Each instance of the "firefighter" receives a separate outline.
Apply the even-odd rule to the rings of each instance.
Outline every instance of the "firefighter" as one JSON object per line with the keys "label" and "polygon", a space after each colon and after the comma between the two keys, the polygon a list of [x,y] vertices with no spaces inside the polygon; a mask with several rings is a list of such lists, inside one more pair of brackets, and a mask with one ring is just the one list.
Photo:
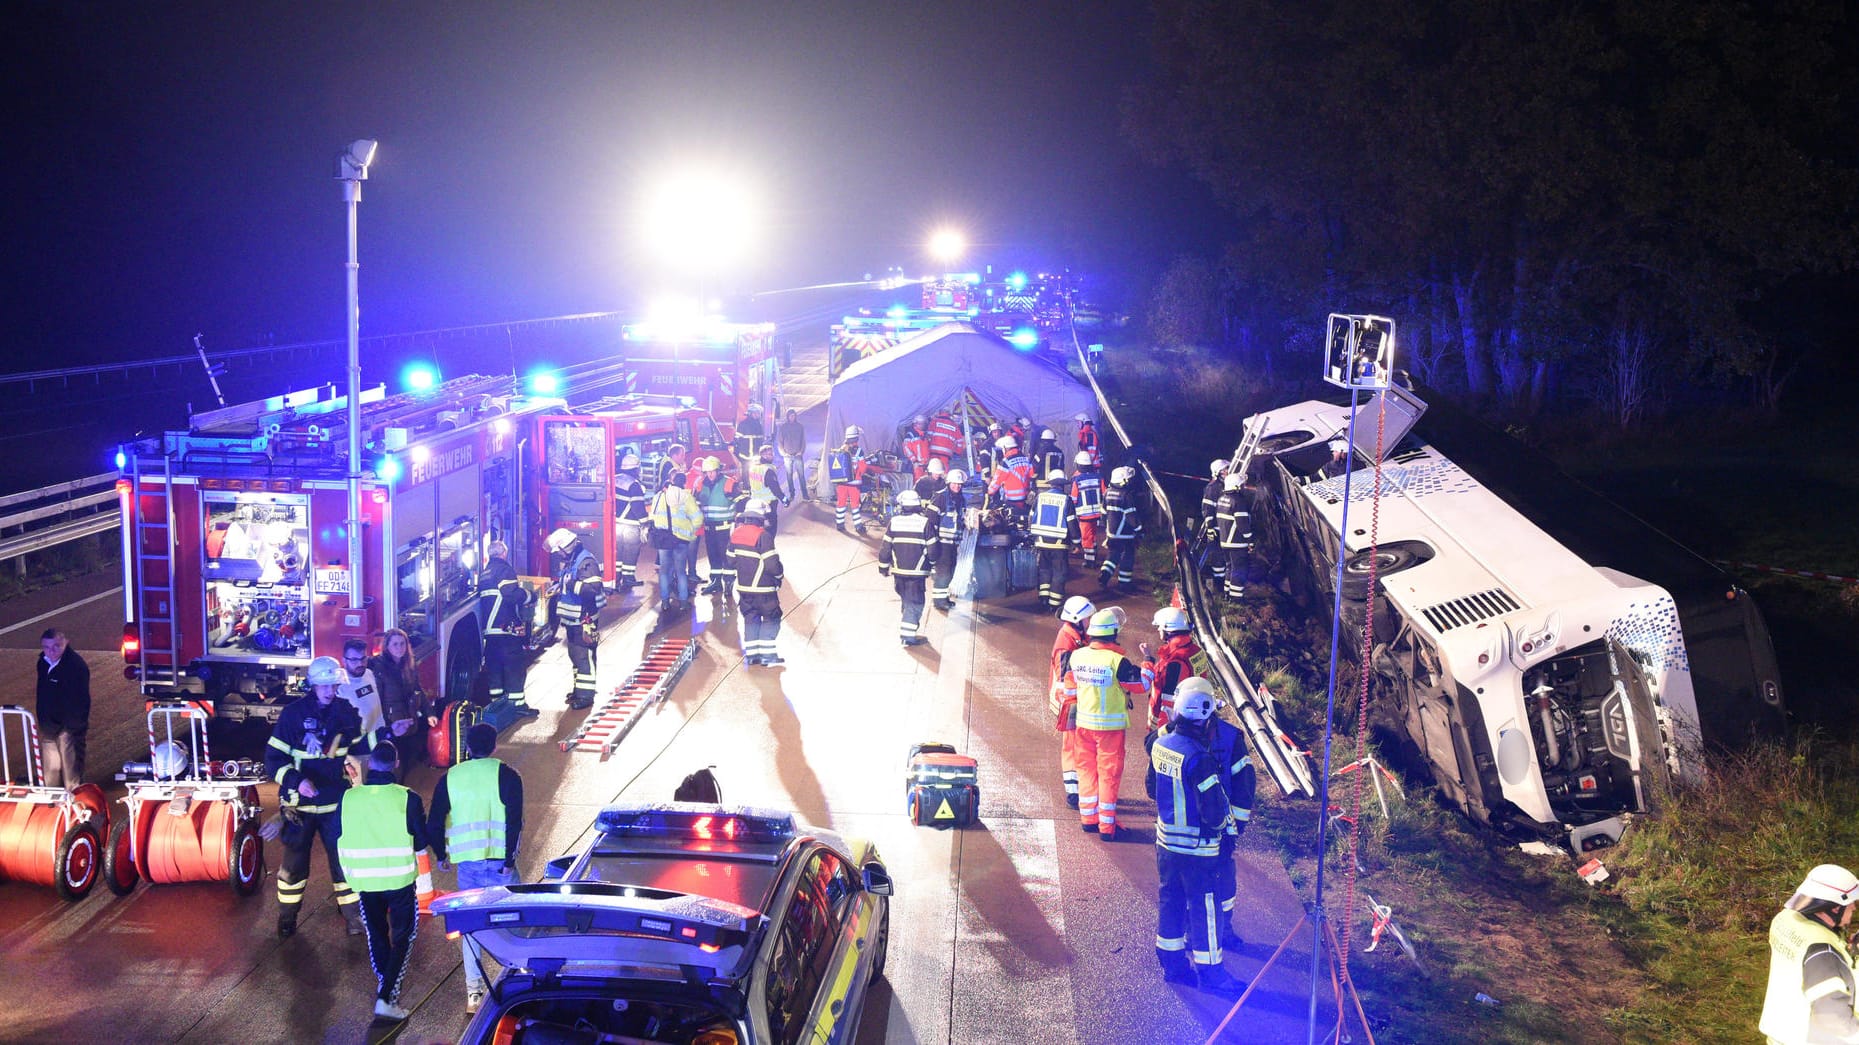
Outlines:
{"label": "firefighter", "polygon": [[657,463],[653,488],[660,491],[668,485],[681,481],[673,476],[681,476],[688,472],[688,450],[682,443],[672,443],[668,447],[664,456]]}
{"label": "firefighter", "polygon": [[703,459],[701,475],[694,480],[692,493],[704,520],[703,539],[707,562],[707,584],[700,592],[704,594],[727,594],[733,575],[728,568],[728,552],[729,536],[736,510],[736,485],[733,477],[722,472],[720,458],[708,456]]}
{"label": "firefighter", "polygon": [[915,481],[915,490],[926,503],[931,503],[942,491],[945,485],[945,463],[940,459],[931,457],[922,476]]}
{"label": "firefighter", "polygon": [[1136,471],[1131,466],[1120,466],[1112,471],[1110,485],[1105,497],[1106,529],[1105,560],[1100,570],[1100,583],[1108,590],[1115,591],[1119,586],[1133,583],[1133,565],[1136,542],[1143,528],[1136,493],[1132,486]]}
{"label": "firefighter", "polygon": [[1125,734],[1134,697],[1144,693],[1141,672],[1128,658],[1117,641],[1123,615],[1117,608],[1097,610],[1086,625],[1088,645],[1062,655],[1061,660],[1067,694],[1076,701],[1076,755],[1079,780],[1079,811],[1084,831],[1097,833],[1103,842],[1117,839],[1117,801],[1124,761]]}
{"label": "firefighter", "polygon": [[[993,438],[978,429],[971,433],[970,455],[974,468],[974,474],[981,480],[991,480],[996,459],[996,455],[993,446]],[[999,425],[991,425],[991,429],[998,429]]]}
{"label": "firefighter", "polygon": [[[1226,459],[1215,459],[1209,466],[1211,478],[1204,486],[1201,498],[1202,513],[1200,531],[1201,538],[1206,541],[1216,541],[1218,537],[1218,502],[1225,489],[1224,480],[1230,464]],[[1208,557],[1208,571],[1215,582],[1223,582],[1225,575],[1225,555],[1216,554]]]}
{"label": "firefighter", "polygon": [[1231,815],[1218,764],[1209,747],[1209,731],[1215,708],[1211,693],[1196,691],[1181,696],[1174,721],[1155,742],[1150,762],[1157,813],[1155,832],[1158,881],[1157,955],[1168,983],[1197,983],[1203,991],[1236,998],[1245,986],[1224,970],[1215,884],[1219,854]]}
{"label": "firefighter", "polygon": [[1859,878],[1842,866],[1825,864],[1814,867],[1770,923],[1771,963],[1765,999],[1758,1027],[1772,1045],[1802,1045],[1821,1042],[1859,1043],[1859,1020],[1855,1019],[1854,961],[1846,943],[1859,895]]}
{"label": "firefighter", "polygon": [[1142,667],[1145,684],[1149,694],[1147,724],[1150,731],[1161,730],[1172,715],[1176,692],[1183,679],[1196,675],[1191,659],[1202,652],[1192,637],[1190,622],[1183,610],[1170,606],[1158,610],[1153,619],[1162,641],[1152,655],[1145,645]]}
{"label": "firefighter", "polygon": [[844,441],[840,446],[826,451],[825,460],[827,474],[835,489],[835,529],[844,533],[849,509],[851,526],[856,530],[862,530],[864,523],[861,511],[861,489],[868,463],[860,445],[862,433],[857,425],[845,428]]}
{"label": "firefighter", "polygon": [[1017,520],[1024,518],[1029,500],[1033,494],[1034,476],[1033,465],[1018,451],[1019,443],[1011,436],[1004,436],[996,442],[996,463],[987,493],[988,506],[1007,508]]}
{"label": "firefighter", "polygon": [[419,851],[428,849],[425,812],[419,795],[396,783],[397,752],[393,744],[380,744],[371,751],[366,778],[342,797],[336,830],[341,860],[356,881],[370,960],[378,984],[373,1012],[377,1018],[398,1021],[407,1019],[410,1012],[397,1004],[402,979],[417,930],[418,906],[416,890]]}
{"label": "firefighter", "polygon": [[1230,921],[1236,905],[1237,876],[1235,858],[1237,841],[1250,822],[1251,810],[1256,794],[1256,771],[1249,757],[1249,747],[1239,726],[1217,713],[1221,708],[1210,681],[1196,675],[1181,680],[1175,691],[1176,703],[1190,693],[1204,693],[1216,699],[1216,713],[1209,723],[1208,744],[1229,801],[1230,817],[1221,844],[1215,879],[1215,891],[1221,913],[1217,937],[1223,949],[1237,949],[1244,943]]}
{"label": "firefighter", "polygon": [[1085,632],[1089,618],[1097,611],[1091,601],[1082,596],[1073,596],[1068,599],[1059,612],[1060,625],[1049,656],[1049,710],[1061,739],[1060,758],[1062,784],[1068,806],[1074,809],[1079,807],[1076,738],[1075,695],[1069,695],[1064,682],[1063,656],[1087,644]]}
{"label": "firefighter", "polygon": [[1070,492],[1077,518],[1084,565],[1087,572],[1095,567],[1100,538],[1100,525],[1104,517],[1104,498],[1103,481],[1090,452],[1081,449],[1075,456],[1076,469],[1070,488]]}
{"label": "firefighter", "polygon": [[929,594],[938,610],[948,611],[954,607],[950,589],[962,538],[967,529],[966,511],[967,501],[965,490],[966,475],[961,469],[953,469],[947,473],[945,487],[937,492],[930,503],[934,516],[937,547]]}
{"label": "firefighter", "polygon": [[782,614],[778,595],[784,571],[774,540],[775,535],[770,520],[772,508],[768,501],[756,498],[747,503],[730,534],[728,553],[736,575],[736,591],[742,619],[741,631],[745,663],[751,666],[772,666],[784,663],[776,648]]}
{"label": "firefighter", "polygon": [[902,434],[901,441],[902,456],[911,464],[913,481],[923,478],[930,458],[928,426],[928,419],[920,414],[915,416]]}
{"label": "firefighter", "polygon": [[932,570],[937,554],[936,535],[922,501],[912,489],[897,494],[896,511],[890,521],[878,555],[879,573],[884,576],[895,574],[894,584],[902,604],[899,632],[901,644],[909,648],[927,642],[919,633],[925,602],[926,580]]}
{"label": "firefighter", "polygon": [[617,586],[622,595],[639,585],[636,575],[636,565],[644,545],[645,523],[651,498],[639,477],[640,462],[637,453],[629,450],[622,455],[615,479]]}
{"label": "firefighter", "polygon": [[[459,890],[511,885],[516,881],[515,865],[523,826],[523,782],[518,771],[494,757],[498,730],[482,721],[468,729],[465,746],[470,758],[448,770],[436,785],[427,821],[427,839],[442,870],[448,862],[456,865]],[[476,1013],[486,993],[481,948],[468,933],[462,943],[467,994],[466,1013]]]}
{"label": "firefighter", "polygon": [[275,724],[265,754],[266,774],[278,782],[283,854],[277,878],[278,934],[286,939],[295,933],[307,880],[313,844],[321,836],[337,906],[352,937],[365,932],[357,897],[345,878],[336,843],[340,802],[349,785],[343,766],[352,747],[363,754],[371,749],[352,704],[337,698],[345,673],[334,657],[315,657],[307,670],[308,693],[283,708]]}
{"label": "firefighter", "polygon": [[1069,556],[1078,541],[1078,525],[1064,472],[1055,470],[1046,476],[1046,489],[1038,493],[1032,508],[1029,527],[1036,557],[1035,576],[1041,601],[1051,610],[1057,611],[1063,602]]}
{"label": "firefighter", "polygon": [[526,718],[539,713],[527,705],[525,693],[527,665],[523,635],[530,618],[530,593],[508,560],[508,547],[503,541],[492,541],[487,552],[488,559],[477,580],[478,614],[484,637],[484,669],[492,705],[505,701],[516,715]]}
{"label": "firefighter", "polygon": [[1088,455],[1091,467],[1099,470],[1103,464],[1099,438],[1093,423],[1087,415],[1081,412],[1074,415],[1073,419],[1077,426],[1077,443],[1081,454]]}
{"label": "firefighter", "polygon": [[1034,467],[1036,475],[1048,475],[1054,471],[1062,471],[1065,463],[1063,450],[1058,445],[1055,432],[1049,428],[1040,429],[1029,458]]}
{"label": "firefighter", "polygon": [[780,478],[780,471],[775,462],[775,448],[773,444],[764,444],[758,452],[757,460],[747,467],[747,488],[737,493],[738,502],[762,501],[765,507],[766,525],[771,535],[778,532],[778,506],[790,504],[790,496]]}
{"label": "firefighter", "polygon": [[566,645],[574,671],[574,684],[566,705],[572,710],[592,707],[596,684],[599,635],[599,617],[606,600],[601,565],[595,557],[571,531],[561,528],[551,533],[545,544],[559,564],[556,574],[557,616],[566,633]]}
{"label": "firefighter", "polygon": [[952,463],[962,442],[962,428],[946,407],[938,410],[931,416],[928,431],[930,457],[932,461],[940,460],[945,469]]}
{"label": "firefighter", "polygon": [[762,446],[769,445],[763,417],[763,408],[761,402],[751,402],[746,408],[744,417],[737,425],[734,442],[734,448],[739,461],[750,461],[757,457]]}
{"label": "firefighter", "polygon": [[1033,433],[1033,423],[1028,417],[1017,417],[1006,428],[1004,434],[1013,437],[1017,445],[1023,447],[1029,445],[1029,440]]}
{"label": "firefighter", "polygon": [[1224,490],[1216,504],[1219,547],[1222,558],[1224,591],[1227,598],[1236,601],[1244,600],[1252,544],[1251,491],[1246,487],[1245,474],[1234,469],[1224,477]]}

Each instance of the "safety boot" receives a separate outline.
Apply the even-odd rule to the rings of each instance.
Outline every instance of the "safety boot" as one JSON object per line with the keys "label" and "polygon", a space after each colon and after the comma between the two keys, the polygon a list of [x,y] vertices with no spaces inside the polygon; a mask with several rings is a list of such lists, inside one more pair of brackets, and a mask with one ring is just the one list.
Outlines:
{"label": "safety boot", "polygon": [[1230,925],[1223,925],[1220,930],[1219,945],[1224,950],[1238,950],[1244,946],[1243,937]]}
{"label": "safety boot", "polygon": [[277,933],[280,938],[287,939],[295,934],[297,927],[297,919],[298,905],[287,905],[280,908],[277,924]]}
{"label": "safety boot", "polygon": [[1228,974],[1222,965],[1204,965],[1198,968],[1199,988],[1203,991],[1223,997],[1236,998],[1244,992],[1246,984]]}
{"label": "safety boot", "polygon": [[1193,968],[1185,952],[1158,949],[1156,953],[1166,982],[1193,986],[1197,982]]}
{"label": "safety boot", "polygon": [[348,935],[353,936],[365,935],[365,929],[359,903],[338,904],[338,908],[346,923]]}

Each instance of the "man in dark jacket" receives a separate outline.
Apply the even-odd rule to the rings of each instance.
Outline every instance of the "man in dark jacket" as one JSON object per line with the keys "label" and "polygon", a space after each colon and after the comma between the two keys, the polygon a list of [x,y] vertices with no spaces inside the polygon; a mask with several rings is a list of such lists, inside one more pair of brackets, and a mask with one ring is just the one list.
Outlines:
{"label": "man in dark jacket", "polygon": [[42,656],[37,660],[37,686],[36,715],[40,734],[45,785],[72,788],[83,782],[83,777],[91,703],[88,667],[82,658],[69,648],[67,636],[58,628],[44,630],[41,639]]}
{"label": "man in dark jacket", "polygon": [[333,657],[318,657],[308,666],[308,693],[282,709],[265,752],[266,773],[279,784],[278,801],[284,823],[280,835],[284,850],[277,879],[279,907],[278,934],[283,937],[294,935],[307,881],[312,848],[319,835],[322,839],[336,901],[352,936],[364,933],[357,896],[346,880],[337,850],[338,810],[349,785],[343,766],[349,753],[367,753],[371,746],[353,706],[337,696],[345,673]]}
{"label": "man in dark jacket", "polygon": [[783,577],[783,566],[775,545],[773,532],[768,526],[770,507],[765,500],[751,499],[742,511],[730,535],[728,554],[736,575],[736,590],[742,619],[741,632],[746,665],[771,666],[784,663],[776,648],[782,613],[778,596]]}

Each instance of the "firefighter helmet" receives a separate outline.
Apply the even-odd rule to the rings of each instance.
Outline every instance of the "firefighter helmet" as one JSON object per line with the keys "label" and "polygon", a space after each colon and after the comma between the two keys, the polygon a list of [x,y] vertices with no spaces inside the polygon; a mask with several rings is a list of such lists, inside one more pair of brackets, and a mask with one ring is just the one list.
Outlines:
{"label": "firefighter helmet", "polygon": [[341,685],[346,676],[340,664],[334,657],[320,656],[313,660],[307,669],[307,680],[310,685]]}
{"label": "firefighter helmet", "polygon": [[1066,474],[1060,469],[1055,468],[1048,471],[1044,480],[1049,484],[1057,486],[1062,486],[1066,481]]}
{"label": "firefighter helmet", "polygon": [[1134,479],[1135,473],[1134,468],[1129,466],[1120,466],[1111,472],[1111,485],[1119,487],[1126,486]]}
{"label": "firefighter helmet", "polygon": [[1859,879],[1850,871],[1839,865],[1825,864],[1813,867],[1796,891],[1796,895],[1843,906],[1859,900]]}
{"label": "firefighter helmet", "polygon": [[1245,476],[1242,472],[1233,471],[1228,473],[1224,479],[1224,489],[1227,491],[1236,491],[1242,489],[1244,484]]}
{"label": "firefighter helmet", "polygon": [[762,413],[764,408],[760,402],[751,402],[747,407],[747,412],[751,414],[758,414]]}
{"label": "firefighter helmet", "polygon": [[757,498],[746,502],[738,514],[739,519],[746,522],[767,522],[769,505],[767,501]]}
{"label": "firefighter helmet", "polygon": [[950,486],[959,487],[965,484],[967,477],[966,473],[960,469],[954,469],[947,473],[946,480]]}
{"label": "firefighter helmet", "polygon": [[1096,611],[1090,618],[1086,631],[1087,636],[1093,638],[1111,638],[1117,635],[1122,624],[1115,607]]}
{"label": "firefighter helmet", "polygon": [[1089,451],[1081,450],[1076,453],[1074,459],[1075,466],[1082,468],[1092,465],[1092,457]]}
{"label": "firefighter helmet", "polygon": [[942,475],[945,470],[945,466],[940,458],[931,458],[926,466],[926,470],[929,475]]}
{"label": "firefighter helmet", "polygon": [[1209,467],[1211,475],[1215,477],[1219,477],[1225,473],[1229,466],[1229,462],[1225,459],[1216,459],[1211,462]]}
{"label": "firefighter helmet", "polygon": [[1075,624],[1083,624],[1096,612],[1094,604],[1088,599],[1082,596],[1071,596],[1064,604],[1059,615],[1061,620]]}
{"label": "firefighter helmet", "polygon": [[1206,679],[1195,676],[1183,680],[1178,684],[1174,694],[1174,717],[1189,722],[1203,722],[1213,717],[1217,704],[1217,700],[1210,684]]}
{"label": "firefighter helmet", "polygon": [[774,444],[765,444],[758,449],[758,458],[763,462],[768,463],[773,461],[775,450]]}
{"label": "firefighter helmet", "polygon": [[912,422],[914,425],[921,426],[926,425],[928,420],[926,416],[922,414],[918,414],[913,417]]}
{"label": "firefighter helmet", "polygon": [[896,494],[895,503],[900,510],[911,510],[921,508],[923,504],[921,496],[913,490],[907,489]]}
{"label": "firefighter helmet", "polygon": [[1048,428],[1042,428],[1039,433],[1038,438],[1042,440],[1052,441],[1056,440],[1056,436],[1052,429]]}
{"label": "firefighter helmet", "polygon": [[1023,416],[1016,418],[1016,424],[1023,429],[1029,429],[1032,425],[1031,419]]}
{"label": "firefighter helmet", "polygon": [[630,470],[637,470],[640,466],[640,460],[636,452],[628,451],[621,458],[619,467],[621,471]]}
{"label": "firefighter helmet", "polygon": [[545,545],[548,551],[559,554],[565,552],[577,539],[573,532],[565,528],[557,528],[546,538]]}
{"label": "firefighter helmet", "polygon": [[1089,423],[1089,418],[1084,412],[1074,414],[1073,421],[1079,424]]}
{"label": "firefighter helmet", "polygon": [[719,458],[715,456],[706,456],[701,463],[702,471],[711,472],[721,469],[721,462]]}
{"label": "firefighter helmet", "polygon": [[154,774],[158,779],[170,780],[182,776],[189,767],[190,759],[188,750],[184,745],[172,740],[165,740],[151,747],[150,764]]}
{"label": "firefighter helmet", "polygon": [[1172,606],[1159,609],[1152,620],[1155,626],[1161,633],[1185,632],[1190,630],[1190,623],[1184,611]]}
{"label": "firefighter helmet", "polygon": [[999,438],[996,442],[996,447],[1003,451],[1007,451],[1016,450],[1018,446],[1017,440],[1011,435],[1007,435]]}
{"label": "firefighter helmet", "polygon": [[846,441],[851,441],[859,439],[862,435],[861,429],[856,425],[848,425],[845,430],[844,437]]}

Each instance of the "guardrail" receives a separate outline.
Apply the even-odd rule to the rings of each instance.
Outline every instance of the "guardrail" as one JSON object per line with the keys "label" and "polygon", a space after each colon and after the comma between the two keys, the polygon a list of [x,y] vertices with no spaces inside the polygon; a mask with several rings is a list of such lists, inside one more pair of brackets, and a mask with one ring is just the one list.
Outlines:
{"label": "guardrail", "polygon": [[0,541],[0,561],[15,560],[22,576],[25,571],[25,555],[89,536],[119,530],[122,524],[118,495],[114,487],[119,473],[107,472],[80,479],[45,486],[0,497]]}
{"label": "guardrail", "polygon": [[[1269,693],[1255,688],[1220,630],[1221,619],[1214,611],[1177,520],[1171,501],[1148,462],[1137,458],[1133,465],[1141,472],[1153,500],[1166,519],[1173,542],[1177,584],[1197,641],[1206,654],[1220,688],[1233,700],[1240,723],[1250,739],[1252,751],[1283,793],[1315,798],[1316,787],[1307,752],[1298,746],[1277,722],[1275,708]],[[1080,368],[1109,427],[1126,450],[1134,445],[1097,381],[1093,368],[1079,343],[1075,328],[1067,321],[1067,330]]]}

